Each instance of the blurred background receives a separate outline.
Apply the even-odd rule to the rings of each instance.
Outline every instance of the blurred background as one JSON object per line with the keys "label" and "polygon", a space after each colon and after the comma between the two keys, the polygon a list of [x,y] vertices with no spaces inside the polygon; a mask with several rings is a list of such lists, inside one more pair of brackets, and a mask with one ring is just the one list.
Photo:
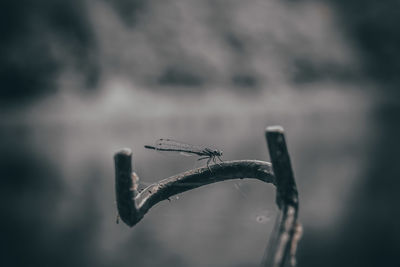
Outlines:
{"label": "blurred background", "polygon": [[399,88],[400,54],[400,2],[395,0],[384,1],[230,0],[154,0],[17,1],[3,0],[0,4],[0,193],[1,206],[0,263],[6,266],[259,266],[277,213],[274,187],[252,180],[231,181],[211,185],[182,194],[153,208],[136,227],[130,228],[122,223],[116,224],[113,154],[121,147],[132,147],[134,168],[141,180],[141,187],[199,165],[195,158],[164,155],[142,148],[160,138],[172,138],[190,143],[209,145],[224,150],[224,160],[245,159],[269,160],[264,135],[264,127],[278,124],[284,127],[300,196],[300,218],[305,232],[298,249],[298,266],[398,266],[400,231],[398,226],[400,197],[398,193],[400,166],[397,162],[400,108]]}

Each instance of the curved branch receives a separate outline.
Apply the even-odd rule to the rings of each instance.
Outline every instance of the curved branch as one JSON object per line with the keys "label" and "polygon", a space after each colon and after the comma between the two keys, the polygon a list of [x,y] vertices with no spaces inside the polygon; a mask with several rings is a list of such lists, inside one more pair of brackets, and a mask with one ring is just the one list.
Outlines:
{"label": "curved branch", "polygon": [[273,183],[273,177],[271,164],[267,162],[252,160],[240,160],[236,161],[231,161],[220,163],[221,164],[210,165],[210,170],[206,167],[199,168],[182,173],[160,181],[145,188],[136,198],[136,203],[139,214],[144,214],[153,206],[159,202],[177,194],[205,185],[226,180],[233,179],[253,178],[268,183]]}
{"label": "curved branch", "polygon": [[160,181],[147,187],[140,194],[137,190],[139,177],[132,171],[131,162],[132,153],[130,149],[122,149],[114,155],[116,175],[116,190],[118,213],[122,220],[131,227],[139,222],[152,206],[174,195],[205,185],[230,179],[254,178],[267,183],[273,183],[277,188],[276,202],[280,210],[275,227],[263,260],[262,266],[281,267],[295,264],[295,255],[297,244],[301,236],[302,230],[301,225],[298,221],[298,213],[299,203],[297,189],[284,136],[283,128],[279,126],[266,128],[266,137],[272,163],[254,160],[243,160],[226,162],[185,172]]}
{"label": "curved branch", "polygon": [[205,185],[231,179],[236,179],[253,178],[268,183],[274,183],[274,178],[271,165],[270,163],[256,160],[245,160],[229,161],[218,164],[210,165],[210,170],[207,166],[185,172],[165,179],[148,186],[139,193],[137,191],[137,185],[138,177],[134,172],[131,177],[127,175],[132,168],[125,163],[131,160],[131,154],[126,148],[116,153],[115,157],[116,173],[116,180],[117,202],[119,214],[122,220],[131,227],[140,221],[150,208],[159,202],[165,200],[174,195]]}

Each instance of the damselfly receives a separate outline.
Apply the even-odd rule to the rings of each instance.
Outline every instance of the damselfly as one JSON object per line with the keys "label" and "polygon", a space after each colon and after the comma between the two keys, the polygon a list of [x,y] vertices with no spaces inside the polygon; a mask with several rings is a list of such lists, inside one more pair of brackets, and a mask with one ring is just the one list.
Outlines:
{"label": "damselfly", "polygon": [[207,159],[207,166],[209,169],[209,163],[212,161],[217,164],[216,159],[217,158],[222,162],[222,158],[223,152],[217,149],[212,149],[204,146],[188,144],[170,139],[158,139],[154,146],[145,145],[144,147],[148,149],[152,149],[158,151],[162,151],[179,152],[185,154],[190,154],[200,156],[198,160],[202,160]]}

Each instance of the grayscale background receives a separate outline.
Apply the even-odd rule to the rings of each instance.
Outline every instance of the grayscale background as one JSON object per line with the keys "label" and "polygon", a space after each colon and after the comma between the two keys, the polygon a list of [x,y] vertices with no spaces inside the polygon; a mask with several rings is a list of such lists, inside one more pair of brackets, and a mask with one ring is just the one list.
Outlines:
{"label": "grayscale background", "polygon": [[235,266],[259,266],[277,213],[273,186],[254,181],[233,181],[210,185],[184,194],[155,206],[134,229],[116,221],[113,155],[120,147],[132,147],[134,168],[141,179],[141,187],[199,165],[194,157],[170,156],[144,149],[143,145],[152,143],[158,138],[172,138],[190,143],[215,146],[224,151],[224,160],[249,159],[269,160],[264,134],[265,126],[280,125],[284,127],[300,196],[300,217],[305,232],[298,249],[298,266],[398,266],[399,241],[400,166],[398,162],[400,126],[400,52],[400,2],[396,0],[381,1],[363,0],[290,1],[286,0],[109,0],[61,1],[57,0],[21,1],[2,0],[0,6],[0,266]]}

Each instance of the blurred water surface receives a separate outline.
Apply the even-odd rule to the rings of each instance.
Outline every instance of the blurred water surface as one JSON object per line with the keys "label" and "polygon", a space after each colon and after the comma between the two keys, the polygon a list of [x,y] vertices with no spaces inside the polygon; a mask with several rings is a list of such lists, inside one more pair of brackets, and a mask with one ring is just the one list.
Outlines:
{"label": "blurred water surface", "polygon": [[[172,266],[235,266],[240,263],[257,266],[262,257],[276,214],[273,186],[256,181],[226,182],[211,185],[182,194],[179,198],[154,207],[134,229],[115,223],[116,212],[114,191],[113,152],[122,147],[133,147],[133,165],[141,179],[142,187],[166,177],[195,167],[196,159],[192,157],[169,156],[144,149],[143,145],[151,143],[159,137],[171,137],[193,143],[214,145],[224,151],[224,160],[251,159],[269,160],[263,131],[265,126],[278,123],[284,125],[300,192],[301,208],[301,219],[305,226],[325,229],[334,226],[346,207],[346,198],[363,167],[366,149],[360,139],[368,140],[368,98],[359,107],[352,104],[364,94],[353,88],[339,93],[333,89],[267,93],[249,98],[238,97],[226,90],[193,97],[175,95],[170,97],[129,88],[111,89],[95,101],[91,99],[82,100],[79,95],[58,96],[33,107],[31,112],[5,122],[7,130],[3,134],[8,143],[3,145],[18,162],[23,161],[21,168],[27,163],[33,170],[26,169],[25,180],[35,187],[26,189],[37,204],[29,207],[29,213],[14,211],[11,215],[30,222],[33,213],[46,237],[34,240],[39,243],[36,249],[54,247],[54,243],[64,248],[66,238],[70,239],[71,245],[79,244],[90,251],[80,256],[72,253],[71,257],[81,257],[90,262],[126,265],[136,263],[143,265],[161,265],[167,262]],[[28,204],[15,191],[9,196],[20,206]],[[151,101],[146,109],[140,99]],[[47,241],[48,235],[62,235]],[[10,172],[9,179],[18,178]],[[28,186],[24,182],[18,186],[22,188]],[[82,241],[81,234],[89,235]],[[157,111],[160,106],[165,112]]]}
{"label": "blurred water surface", "polygon": [[[0,129],[2,174],[0,191],[2,199],[3,233],[1,244],[7,266],[259,266],[277,213],[273,186],[250,180],[228,181],[199,188],[157,205],[132,229],[116,222],[113,155],[120,147],[133,148],[133,165],[141,180],[141,187],[197,166],[194,157],[167,156],[144,149],[143,145],[152,143],[159,138],[171,138],[194,144],[212,145],[224,151],[224,160],[248,159],[269,160],[264,135],[264,127],[278,124],[284,127],[300,196],[300,217],[306,235],[300,246],[300,264],[325,261],[322,256],[313,261],[313,251],[327,239],[342,231],[344,218],[353,207],[350,201],[356,185],[360,184],[370,161],[371,145],[376,136],[376,117],[371,116],[377,105],[377,86],[363,75],[360,54],[345,34],[335,7],[327,2],[302,1],[298,2],[280,1],[100,1],[88,0],[83,4],[76,1],[61,6],[45,1],[36,10],[27,5],[23,24],[27,32],[19,35],[23,43],[11,35],[3,45],[13,53],[1,55],[14,79],[3,83]],[[25,65],[13,57],[19,51],[28,51],[33,63]],[[19,79],[25,83],[12,82]]]}

